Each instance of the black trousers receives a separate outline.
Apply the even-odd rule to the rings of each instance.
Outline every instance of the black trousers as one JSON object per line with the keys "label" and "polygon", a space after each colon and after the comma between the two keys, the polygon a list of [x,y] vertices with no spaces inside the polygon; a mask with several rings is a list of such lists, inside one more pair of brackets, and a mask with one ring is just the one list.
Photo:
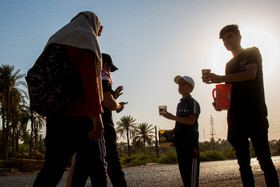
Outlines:
{"label": "black trousers", "polygon": [[260,166],[263,171],[265,176],[265,180],[268,187],[279,187],[278,176],[274,165],[271,159],[271,156],[268,139],[268,129],[269,125],[266,116],[254,116],[248,117],[232,116],[228,116],[228,140],[235,149],[238,162],[240,169],[239,168],[244,187],[251,187],[255,186],[253,174],[250,163],[250,159],[249,138],[250,138],[255,151],[255,153],[259,162]]}
{"label": "black trousers", "polygon": [[[106,156],[105,156],[107,164],[108,164],[107,171],[108,174],[112,184],[115,187],[125,187],[127,186],[123,171],[122,170],[121,164],[118,155],[116,141],[116,132],[114,126],[113,126],[109,124],[104,121],[104,133],[106,152]],[[92,185],[93,186],[99,187],[95,179],[91,177]]]}
{"label": "black trousers", "polygon": [[110,125],[111,124],[106,124],[106,122],[104,122],[104,134],[106,150],[106,161],[108,164],[108,174],[111,181],[114,187],[125,187],[127,186],[126,181],[124,175],[124,171],[123,173],[121,165],[118,155],[116,140],[116,132],[114,126]]}
{"label": "black trousers", "polygon": [[[107,124],[105,120],[104,123],[104,136],[105,140],[106,154],[105,159],[107,163],[107,172],[111,181],[112,185],[115,187],[125,187],[127,186],[126,181],[124,175],[118,155],[116,141],[116,132],[114,128],[114,126]],[[85,159],[77,154],[75,167],[73,177],[73,181],[77,180],[78,176],[80,181],[84,181],[83,184],[87,180],[88,176],[91,178],[92,186],[98,187],[100,186],[97,178],[95,176],[97,175],[90,175],[89,173],[83,172],[82,173],[80,164],[81,165]]]}
{"label": "black trousers", "polygon": [[[45,161],[43,167],[41,171],[38,175],[34,183],[33,187],[55,187],[59,182],[64,173],[65,169],[69,163],[75,151],[81,155],[86,155],[87,158],[91,158],[84,161],[87,165],[82,164],[82,171],[88,172],[90,167],[90,169],[94,168],[94,175],[99,179],[98,182],[99,186],[107,186],[106,175],[106,164],[100,156],[98,141],[94,141],[88,138],[88,134],[93,128],[93,123],[91,117],[61,117],[59,118],[55,118],[47,119],[47,131],[45,143],[46,147]],[[77,180],[76,182],[72,184],[72,187],[79,187],[84,185]]]}
{"label": "black trousers", "polygon": [[198,145],[193,145],[188,141],[187,141],[185,136],[179,136],[175,134],[174,140],[174,144],[176,148],[177,155],[179,168],[184,187],[198,187],[199,185],[199,170],[200,166],[199,151]]}

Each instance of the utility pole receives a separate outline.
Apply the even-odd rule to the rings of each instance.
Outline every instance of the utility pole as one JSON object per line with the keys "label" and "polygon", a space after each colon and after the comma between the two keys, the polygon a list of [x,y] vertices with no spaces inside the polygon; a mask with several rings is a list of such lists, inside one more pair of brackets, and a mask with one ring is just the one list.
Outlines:
{"label": "utility pole", "polygon": [[203,128],[203,133],[204,143],[205,141],[205,130]]}
{"label": "utility pole", "polygon": [[215,137],[216,135],[214,127],[214,120],[211,114],[210,121],[210,142],[215,142]]}
{"label": "utility pole", "polygon": [[159,158],[159,153],[158,146],[157,133],[157,128],[155,125],[155,136],[156,142],[155,143],[156,153],[156,157]]}

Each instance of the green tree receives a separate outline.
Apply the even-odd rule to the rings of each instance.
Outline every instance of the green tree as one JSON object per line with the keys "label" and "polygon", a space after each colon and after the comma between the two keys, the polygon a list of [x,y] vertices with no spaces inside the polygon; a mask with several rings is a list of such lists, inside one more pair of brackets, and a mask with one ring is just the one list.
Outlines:
{"label": "green tree", "polygon": [[26,93],[22,90],[13,88],[11,91],[10,96],[11,97],[10,101],[11,105],[10,107],[11,113],[10,111],[11,116],[10,119],[11,117],[12,135],[12,157],[16,157],[14,156],[18,153],[19,147],[20,134],[21,134],[23,126],[22,125],[21,115],[23,108],[26,104],[25,99],[26,98],[28,97]]}
{"label": "green tree", "polygon": [[16,135],[16,153],[19,153],[19,141],[22,141],[24,145],[25,144],[28,144],[30,139],[30,134],[28,128],[28,124],[29,118],[27,106],[24,103],[23,105],[19,105],[18,123],[18,129]]}
{"label": "green tree", "polygon": [[[6,65],[2,65],[0,68],[0,90],[2,110],[2,125],[3,137],[2,142],[3,140],[3,146],[2,155],[5,160],[9,159],[8,158],[8,152],[9,136],[11,129],[11,122],[13,114],[14,111],[11,109],[13,105],[12,101],[16,101],[15,100],[19,102],[15,96],[18,97],[18,95],[23,91],[17,87],[21,85],[26,85],[26,83],[20,80],[24,77],[24,74],[19,74],[20,70],[18,70],[14,72],[14,66]],[[15,126],[13,125],[12,125],[14,130]]]}
{"label": "green tree", "polygon": [[280,154],[280,139],[279,139],[276,144],[277,146],[276,153],[279,154]]}
{"label": "green tree", "polygon": [[35,150],[38,150],[38,142],[41,132],[42,129],[45,125],[45,117],[42,116],[37,114],[37,112],[35,116],[34,127],[34,146]]}
{"label": "green tree", "polygon": [[26,112],[27,112],[25,117],[30,121],[30,137],[29,144],[30,148],[30,152],[31,154],[33,149],[38,150],[38,139],[40,132],[40,131],[45,125],[45,117],[42,116],[37,114],[30,106],[26,106]]}
{"label": "green tree", "polygon": [[[5,128],[5,116],[4,112],[3,99],[3,95],[2,88],[0,88],[0,101],[1,107],[0,105],[1,109],[2,125],[1,136],[1,140],[2,140],[0,145],[1,145],[0,147],[2,151],[2,155],[1,153],[0,158],[4,156],[4,146],[5,138],[4,134]],[[1,87],[1,83],[0,85]]]}
{"label": "green tree", "polygon": [[15,157],[15,146],[17,146],[16,139],[16,135],[20,129],[18,127],[20,126],[18,125],[19,119],[19,105],[22,101],[23,99],[21,94],[20,93],[17,89],[12,89],[10,93],[10,104],[11,102],[10,111],[11,117],[10,115],[12,130],[12,134],[11,132],[12,140],[12,157]]}
{"label": "green tree", "polygon": [[116,131],[122,136],[126,136],[127,137],[128,151],[128,156],[130,156],[130,146],[129,141],[130,143],[130,137],[132,137],[134,136],[136,123],[135,124],[136,119],[134,119],[129,115],[130,116],[125,116],[121,117],[120,121],[117,122],[118,127],[117,127]]}
{"label": "green tree", "polygon": [[145,147],[147,143],[147,145],[151,145],[153,144],[154,136],[154,129],[151,123],[149,126],[149,124],[145,122],[146,123],[140,123],[135,129],[135,135],[133,141],[134,142],[135,142],[136,147],[142,147],[143,149],[144,154],[145,152]]}

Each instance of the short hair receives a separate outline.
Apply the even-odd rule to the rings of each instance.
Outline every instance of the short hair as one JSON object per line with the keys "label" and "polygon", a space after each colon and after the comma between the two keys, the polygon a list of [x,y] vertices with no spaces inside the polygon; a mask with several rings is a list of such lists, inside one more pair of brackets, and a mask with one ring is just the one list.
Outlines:
{"label": "short hair", "polygon": [[219,34],[219,39],[223,39],[224,34],[229,33],[227,32],[232,32],[236,35],[240,35],[240,33],[238,25],[234,24],[230,25],[228,25],[222,28]]}

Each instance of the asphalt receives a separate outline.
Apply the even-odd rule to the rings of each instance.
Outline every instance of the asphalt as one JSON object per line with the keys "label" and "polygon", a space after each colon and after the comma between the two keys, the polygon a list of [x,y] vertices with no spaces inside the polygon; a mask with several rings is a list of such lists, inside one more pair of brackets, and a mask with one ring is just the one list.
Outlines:
{"label": "asphalt", "polygon": [[[129,187],[178,187],[183,186],[179,172],[177,164],[173,164],[167,165],[155,164],[157,165],[149,165],[133,167],[124,168],[125,176]],[[226,160],[228,161],[206,162],[202,162],[200,166],[200,185],[207,184],[223,183],[223,181],[227,181],[231,180],[236,181],[240,181],[240,179],[237,162],[236,160]],[[31,187],[36,177],[36,174],[26,174],[28,175],[12,176],[6,176],[0,177],[0,187]],[[260,168],[256,159],[252,159],[252,168],[255,176],[263,175]],[[280,157],[272,157],[277,170],[280,171]],[[64,187],[66,183],[66,179],[68,172],[65,172],[63,177],[57,187]],[[86,187],[90,187],[90,180],[88,180],[86,186]],[[108,179],[108,187],[112,186]]]}

